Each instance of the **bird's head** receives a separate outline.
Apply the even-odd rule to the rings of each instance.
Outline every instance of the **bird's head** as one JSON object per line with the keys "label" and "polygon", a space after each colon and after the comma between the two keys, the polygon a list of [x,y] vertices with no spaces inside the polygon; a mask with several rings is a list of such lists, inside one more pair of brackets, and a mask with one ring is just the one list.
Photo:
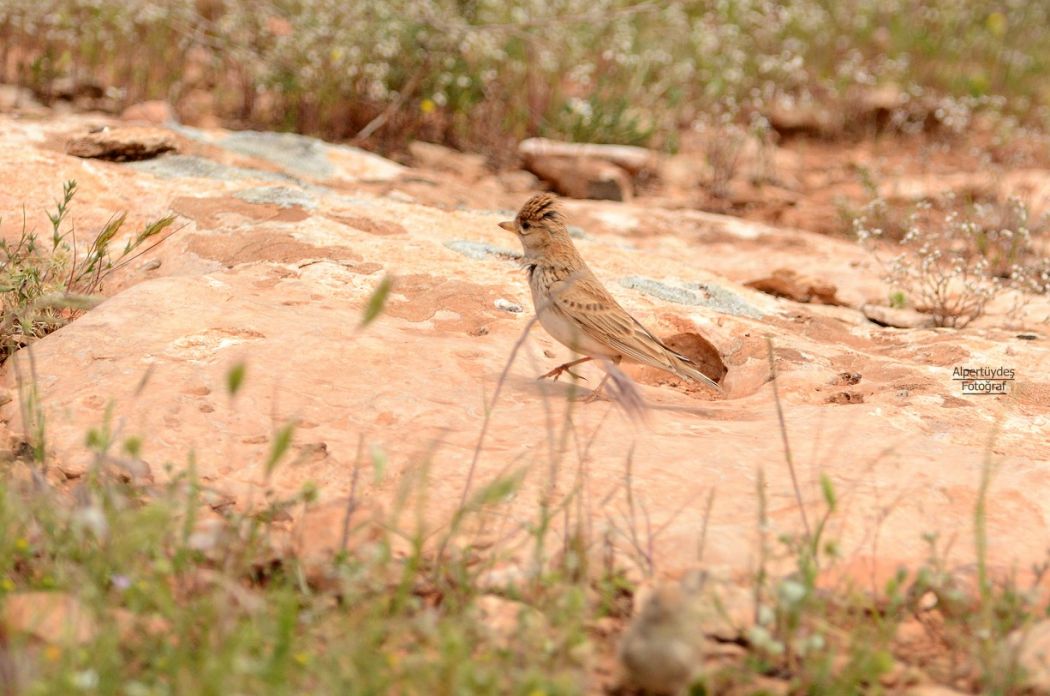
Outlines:
{"label": "bird's head", "polygon": [[500,227],[517,235],[521,242],[526,256],[536,256],[544,254],[550,247],[567,244],[571,245],[565,218],[558,206],[556,197],[548,193],[540,193],[530,198],[522,207],[514,220],[499,223]]}

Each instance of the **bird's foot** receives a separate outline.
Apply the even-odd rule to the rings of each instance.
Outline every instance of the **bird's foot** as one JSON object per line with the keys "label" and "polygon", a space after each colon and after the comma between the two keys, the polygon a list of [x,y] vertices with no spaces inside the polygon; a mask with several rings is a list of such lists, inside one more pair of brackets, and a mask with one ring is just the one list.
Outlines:
{"label": "bird's foot", "polygon": [[568,374],[578,380],[582,380],[586,381],[586,378],[572,371],[570,367],[578,363],[576,362],[568,363],[561,365],[542,375],[538,379],[543,380],[541,379],[551,378],[556,382],[563,372]]}
{"label": "bird's foot", "polygon": [[609,373],[606,374],[596,388],[580,400],[583,403],[590,403],[605,399],[604,387],[609,379]]}
{"label": "bird's foot", "polygon": [[594,389],[588,394],[580,399],[578,400],[582,403],[592,403],[597,401],[606,400],[602,389]]}

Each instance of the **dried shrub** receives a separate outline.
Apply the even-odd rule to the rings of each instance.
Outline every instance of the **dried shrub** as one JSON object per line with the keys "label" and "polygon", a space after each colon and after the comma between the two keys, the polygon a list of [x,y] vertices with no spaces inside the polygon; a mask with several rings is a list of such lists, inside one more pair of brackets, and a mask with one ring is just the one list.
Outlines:
{"label": "dried shrub", "polygon": [[[984,314],[989,302],[1004,292],[1047,292],[1050,266],[1040,250],[1040,243],[1050,226],[1046,217],[1032,225],[1027,207],[1018,199],[1012,198],[1004,204],[980,203],[959,205],[954,196],[949,195],[936,206],[928,201],[919,202],[906,216],[901,217],[881,198],[875,198],[853,222],[854,232],[873,254],[883,270],[884,280],[890,285],[895,305],[908,304],[933,317],[937,326],[962,328]],[[900,235],[889,235],[880,222],[903,220]]]}

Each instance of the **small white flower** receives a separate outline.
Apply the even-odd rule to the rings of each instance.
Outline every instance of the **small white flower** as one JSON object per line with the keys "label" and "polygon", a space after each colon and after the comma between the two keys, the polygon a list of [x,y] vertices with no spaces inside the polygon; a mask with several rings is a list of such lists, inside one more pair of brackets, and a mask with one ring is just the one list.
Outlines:
{"label": "small white flower", "polygon": [[800,583],[794,580],[784,580],[778,587],[778,597],[781,602],[788,605],[794,605],[804,599],[807,593],[805,587]]}
{"label": "small white flower", "polygon": [[73,515],[72,521],[74,529],[81,532],[88,532],[97,539],[104,540],[108,533],[108,522],[104,513],[98,505],[88,505],[90,506],[81,507],[76,510]]}
{"label": "small white flower", "polygon": [[72,682],[74,687],[80,690],[87,691],[96,689],[99,682],[99,678],[97,672],[91,669],[75,672],[72,676]]}

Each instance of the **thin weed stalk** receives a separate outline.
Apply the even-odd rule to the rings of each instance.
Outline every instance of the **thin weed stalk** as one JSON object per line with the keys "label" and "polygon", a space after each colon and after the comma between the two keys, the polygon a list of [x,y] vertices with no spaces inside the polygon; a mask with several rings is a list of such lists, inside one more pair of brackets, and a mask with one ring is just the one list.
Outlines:
{"label": "thin weed stalk", "polygon": [[767,345],[773,394],[780,432],[783,445],[785,458],[789,471],[797,504],[807,539],[812,539],[811,529],[808,520],[792,456],[782,405],[780,400],[773,343],[771,338],[767,338]]}

